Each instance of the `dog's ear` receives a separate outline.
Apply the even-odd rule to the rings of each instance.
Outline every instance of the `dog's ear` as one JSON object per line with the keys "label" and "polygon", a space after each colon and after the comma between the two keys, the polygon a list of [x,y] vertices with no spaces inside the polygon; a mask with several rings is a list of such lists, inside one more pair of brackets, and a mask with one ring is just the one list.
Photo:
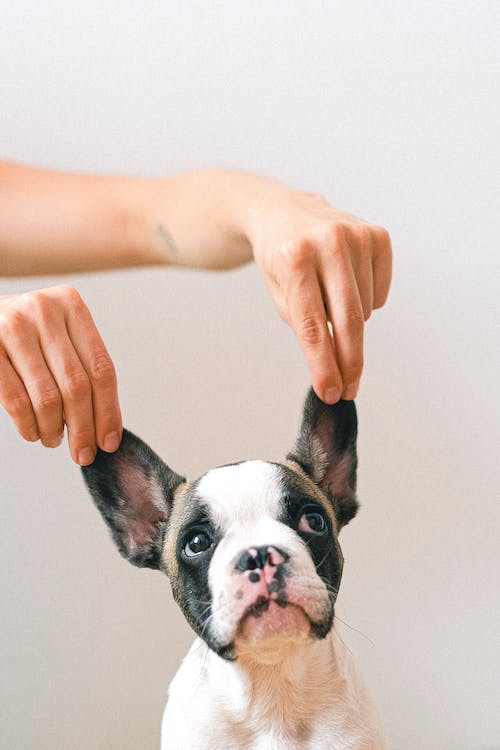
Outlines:
{"label": "dog's ear", "polygon": [[300,431],[295,446],[286,457],[298,463],[306,473],[326,494],[332,502],[339,526],[343,526],[355,516],[358,506],[355,494],[356,484],[357,455],[356,451],[357,421],[356,409],[353,401],[340,401],[333,405],[327,405],[318,398],[311,388],[306,397]]}
{"label": "dog's ear", "polygon": [[124,430],[121,445],[115,453],[109,453],[99,450],[93,463],[82,468],[83,477],[97,507],[103,517],[120,552],[134,565],[156,569],[161,568],[161,556],[165,531],[171,508],[175,489],[185,479],[171,470],[152,450],[149,446],[129,431]]}

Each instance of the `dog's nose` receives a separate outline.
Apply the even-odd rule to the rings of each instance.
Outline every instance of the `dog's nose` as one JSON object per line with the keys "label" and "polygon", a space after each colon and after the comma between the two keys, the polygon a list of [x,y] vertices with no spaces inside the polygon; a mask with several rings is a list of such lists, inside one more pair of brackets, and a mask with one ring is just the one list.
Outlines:
{"label": "dog's nose", "polygon": [[263,569],[268,564],[274,567],[284,563],[289,559],[289,555],[285,551],[273,546],[266,545],[262,546],[252,547],[244,551],[239,558],[235,566],[236,569],[242,572],[250,570]]}

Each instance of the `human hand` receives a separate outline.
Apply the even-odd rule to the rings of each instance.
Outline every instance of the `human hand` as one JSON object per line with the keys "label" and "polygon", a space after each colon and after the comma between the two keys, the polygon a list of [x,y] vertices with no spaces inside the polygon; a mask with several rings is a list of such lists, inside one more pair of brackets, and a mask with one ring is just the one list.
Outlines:
{"label": "human hand", "polygon": [[34,441],[40,439],[45,447],[57,447],[62,441],[66,423],[70,452],[75,462],[85,466],[93,462],[96,452],[96,445],[109,452],[116,450],[121,442],[122,424],[118,400],[115,369],[89,311],[76,289],[64,285],[13,295],[0,296],[0,402],[11,417],[23,439]]}
{"label": "human hand", "polygon": [[340,398],[353,399],[357,393],[363,365],[363,328],[373,309],[381,307],[386,301],[391,279],[392,255],[390,238],[386,230],[333,208],[320,196],[281,187],[267,203],[254,213],[249,237],[253,247],[255,260],[262,273],[281,318],[295,331],[309,368],[313,387],[319,397],[327,403],[334,403]]}

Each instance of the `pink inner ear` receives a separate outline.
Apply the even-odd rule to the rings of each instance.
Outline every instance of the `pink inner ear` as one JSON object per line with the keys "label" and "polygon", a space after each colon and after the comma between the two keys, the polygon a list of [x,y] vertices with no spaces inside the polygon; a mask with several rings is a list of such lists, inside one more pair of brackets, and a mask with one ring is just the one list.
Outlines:
{"label": "pink inner ear", "polygon": [[131,547],[142,546],[149,543],[155,534],[158,524],[167,520],[165,501],[160,488],[153,476],[147,477],[139,466],[128,465],[120,477],[120,493],[123,505],[121,509],[122,521],[125,531],[128,535]]}
{"label": "pink inner ear", "polygon": [[334,433],[334,422],[329,418],[323,418],[318,421],[316,428],[316,434],[324,451],[329,455],[331,454],[331,447],[333,443]]}
{"label": "pink inner ear", "polygon": [[335,495],[349,495],[353,488],[349,485],[348,481],[351,471],[351,458],[347,453],[337,460],[334,454],[325,474],[324,483],[327,484],[331,492]]}
{"label": "pink inner ear", "polygon": [[348,482],[351,470],[351,458],[349,453],[339,456],[333,449],[335,430],[333,420],[324,418],[319,420],[316,429],[316,434],[327,457],[326,462],[326,469],[321,483],[327,485],[332,493],[336,495],[348,495],[352,490]]}

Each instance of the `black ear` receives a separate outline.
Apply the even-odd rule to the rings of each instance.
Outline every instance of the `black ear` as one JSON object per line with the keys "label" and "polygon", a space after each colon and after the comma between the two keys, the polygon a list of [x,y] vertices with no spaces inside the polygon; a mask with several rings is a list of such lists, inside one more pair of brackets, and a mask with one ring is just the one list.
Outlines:
{"label": "black ear", "polygon": [[358,506],[355,494],[356,484],[357,455],[356,451],[357,421],[356,409],[353,401],[340,401],[333,405],[327,405],[318,398],[311,388],[306,398],[300,431],[295,446],[286,458],[297,462],[310,477],[325,492],[332,502],[339,525],[343,526],[355,516]]}
{"label": "black ear", "polygon": [[175,489],[185,479],[171,470],[144,442],[124,428],[121,445],[115,453],[108,453],[99,450],[93,463],[82,468],[83,477],[97,507],[103,517],[120,552],[134,565],[156,569],[161,568],[161,556],[165,531],[171,508]]}

